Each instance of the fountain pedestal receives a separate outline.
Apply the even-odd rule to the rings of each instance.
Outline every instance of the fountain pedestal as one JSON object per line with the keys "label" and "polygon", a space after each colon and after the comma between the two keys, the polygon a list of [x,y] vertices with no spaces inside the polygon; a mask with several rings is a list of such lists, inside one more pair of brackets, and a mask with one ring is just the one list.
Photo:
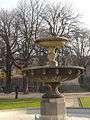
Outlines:
{"label": "fountain pedestal", "polygon": [[42,98],[41,105],[41,109],[40,107],[41,111],[41,120],[65,120],[66,118],[66,114],[65,103],[65,99],[63,98]]}
{"label": "fountain pedestal", "polygon": [[58,82],[53,82],[55,83],[52,82],[50,83],[44,83],[47,85],[48,89],[47,93],[42,96],[41,107],[41,120],[65,120],[66,116],[65,101],[64,97],[58,90],[58,86],[61,84]]}

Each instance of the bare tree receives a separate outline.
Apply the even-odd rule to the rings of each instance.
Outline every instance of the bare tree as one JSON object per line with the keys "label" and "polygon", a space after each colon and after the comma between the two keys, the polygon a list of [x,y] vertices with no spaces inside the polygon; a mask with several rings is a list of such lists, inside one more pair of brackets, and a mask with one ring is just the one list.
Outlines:
{"label": "bare tree", "polygon": [[[14,59],[15,66],[17,66],[18,68],[19,64],[18,66],[17,60],[21,61],[21,63],[23,66],[23,68],[28,66],[29,64],[31,67],[32,63],[34,57],[34,60],[39,61],[36,58],[37,54],[40,48],[40,47],[35,46],[34,41],[38,38],[42,24],[42,17],[41,19],[40,15],[44,9],[43,4],[36,0],[32,1],[32,0],[29,1],[26,1],[22,2],[22,1],[18,4],[17,13],[18,13],[19,25],[19,34],[20,34],[19,38],[20,40],[18,44],[19,44],[18,47],[18,57]],[[26,78],[23,78],[24,85],[23,88],[24,86],[23,90],[24,88],[24,93],[28,93],[28,82]],[[38,51],[36,50],[38,47]]]}
{"label": "bare tree", "polygon": [[7,12],[9,11],[1,10],[0,13],[0,41],[1,39],[4,43],[5,45],[5,61],[6,65],[5,63],[6,67],[5,65],[6,79],[6,93],[10,93],[11,91],[11,69],[13,61],[12,58],[12,54],[14,50],[15,48],[16,50],[16,44],[18,29],[18,24],[17,26],[18,21],[16,21],[15,16],[16,12],[15,14],[15,11]]}
{"label": "bare tree", "polygon": [[72,38],[70,45],[71,43],[71,49],[74,56],[76,56],[76,61],[75,59],[76,63],[74,63],[80,66],[84,66],[85,68],[86,64],[87,60],[86,61],[88,55],[89,57],[90,54],[90,33],[89,35],[90,31],[89,30],[81,28],[79,28],[75,30],[73,34],[71,40]]}
{"label": "bare tree", "polygon": [[66,3],[66,5],[62,5],[61,1],[60,3],[59,3],[55,5],[47,5],[47,6],[43,14],[42,15],[42,16],[46,23],[46,26],[48,29],[49,34],[53,36],[62,36],[69,37],[69,36],[73,29],[75,29],[75,28],[79,22],[78,17],[79,19],[79,17],[78,13],[76,16],[75,11],[74,13],[72,7],[67,5]]}

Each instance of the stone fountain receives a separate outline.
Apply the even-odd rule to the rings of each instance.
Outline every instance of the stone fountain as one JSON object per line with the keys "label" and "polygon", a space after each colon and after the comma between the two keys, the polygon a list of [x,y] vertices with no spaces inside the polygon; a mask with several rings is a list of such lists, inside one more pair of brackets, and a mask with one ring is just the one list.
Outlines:
{"label": "stone fountain", "polygon": [[77,78],[84,72],[84,68],[83,67],[75,66],[66,67],[62,66],[58,66],[58,64],[56,60],[55,50],[56,48],[64,46],[69,40],[67,38],[63,37],[51,37],[49,38],[41,38],[36,40],[35,43],[41,46],[49,49],[48,57],[49,61],[48,60],[47,65],[43,66],[39,66],[27,68],[22,69],[23,74],[26,78],[31,80],[40,82],[44,82],[48,89],[47,93],[45,93],[42,97],[42,99],[40,109],[41,115],[40,120],[65,120],[66,118],[65,97],[58,91],[58,88],[61,82],[72,80]]}

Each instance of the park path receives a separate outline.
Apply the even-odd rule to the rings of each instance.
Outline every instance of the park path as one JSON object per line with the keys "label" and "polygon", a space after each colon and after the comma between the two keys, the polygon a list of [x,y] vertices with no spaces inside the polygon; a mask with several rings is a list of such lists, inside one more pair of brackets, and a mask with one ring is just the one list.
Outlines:
{"label": "park path", "polygon": [[[63,93],[64,97],[65,95],[66,107],[79,107],[80,106],[79,99],[81,97],[90,97],[90,92],[85,92],[81,93]],[[43,94],[41,93],[30,93],[27,95],[22,94],[24,93],[19,92],[18,97],[19,98],[41,98]],[[13,92],[9,94],[1,93],[0,94],[0,99],[14,99],[15,97],[15,92]]]}

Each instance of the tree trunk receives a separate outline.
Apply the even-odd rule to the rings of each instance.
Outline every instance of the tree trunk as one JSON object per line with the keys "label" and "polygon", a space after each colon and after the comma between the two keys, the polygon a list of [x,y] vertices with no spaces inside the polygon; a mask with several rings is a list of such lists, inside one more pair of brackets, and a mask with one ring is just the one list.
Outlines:
{"label": "tree trunk", "polygon": [[8,93],[7,94],[11,92],[11,68],[9,59],[7,59],[6,62],[6,92],[4,93]]}
{"label": "tree trunk", "polygon": [[23,92],[24,94],[28,94],[28,81],[24,76],[23,78]]}
{"label": "tree trunk", "polygon": [[9,94],[11,91],[11,53],[9,44],[8,43],[6,49],[7,49],[6,62],[6,88],[5,93]]}

